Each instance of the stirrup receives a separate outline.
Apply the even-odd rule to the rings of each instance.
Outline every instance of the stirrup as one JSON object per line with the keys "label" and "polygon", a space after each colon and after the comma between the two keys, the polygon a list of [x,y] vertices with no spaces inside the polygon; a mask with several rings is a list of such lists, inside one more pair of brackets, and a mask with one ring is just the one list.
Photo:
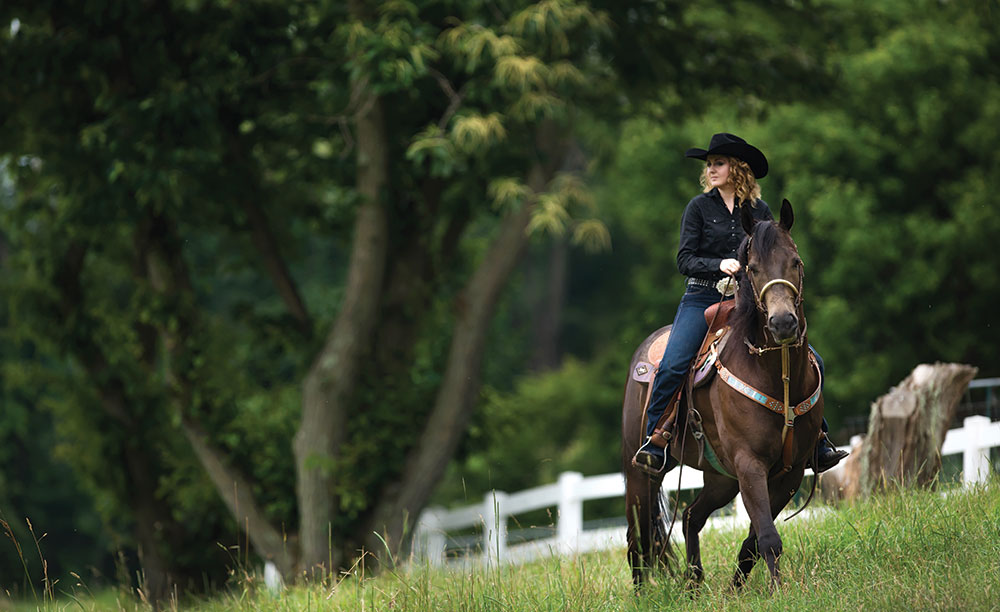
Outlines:
{"label": "stirrup", "polygon": [[640,471],[652,476],[658,476],[665,473],[670,462],[670,457],[667,453],[669,447],[663,448],[664,454],[662,462],[659,468],[655,468],[643,461],[639,460],[640,452],[648,456],[652,453],[643,453],[643,450],[650,446],[655,446],[649,437],[646,442],[637,450],[632,459],[632,465]]}

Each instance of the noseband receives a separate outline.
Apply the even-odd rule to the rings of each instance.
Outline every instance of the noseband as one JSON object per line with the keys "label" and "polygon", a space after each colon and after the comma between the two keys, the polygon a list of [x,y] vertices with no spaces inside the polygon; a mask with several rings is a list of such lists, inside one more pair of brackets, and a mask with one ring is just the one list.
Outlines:
{"label": "noseband", "polygon": [[760,291],[757,300],[758,305],[764,314],[766,313],[763,309],[762,303],[765,292],[773,286],[779,284],[783,284],[789,287],[796,297],[796,306],[799,302],[798,298],[799,294],[799,291],[797,287],[789,281],[784,279],[774,279],[765,284],[765,285]]}

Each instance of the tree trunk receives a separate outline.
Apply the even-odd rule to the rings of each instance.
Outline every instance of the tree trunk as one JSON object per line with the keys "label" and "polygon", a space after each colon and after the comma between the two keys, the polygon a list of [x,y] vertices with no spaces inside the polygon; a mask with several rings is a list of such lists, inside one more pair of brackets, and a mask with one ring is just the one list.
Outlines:
{"label": "tree trunk", "polygon": [[[507,282],[527,242],[526,231],[533,205],[526,202],[522,209],[506,217],[484,260],[475,271],[461,295],[444,376],[431,413],[415,449],[409,455],[400,479],[385,489],[373,513],[371,525],[367,529],[366,548],[371,551],[384,549],[382,542],[374,533],[379,533],[394,554],[402,548],[403,541],[442,475],[464,432],[475,405],[480,385],[480,376],[487,334],[501,291]],[[528,184],[537,194],[547,183],[552,171],[539,163],[533,166]]]}
{"label": "tree trunk", "polygon": [[352,397],[363,357],[369,348],[375,326],[388,242],[386,214],[384,200],[388,174],[388,145],[381,103],[372,95],[364,82],[356,82],[354,99],[362,100],[357,122],[358,190],[364,199],[356,218],[344,297],[332,330],[304,380],[302,418],[294,443],[296,463],[296,484],[300,518],[301,563],[306,570],[320,566],[331,570],[341,563],[336,547],[331,548],[331,527],[336,508],[334,464],[344,435],[347,406]]}
{"label": "tree trunk", "polygon": [[158,479],[154,476],[141,440],[137,436],[126,441],[122,450],[129,504],[134,514],[137,553],[142,572],[139,587],[156,610],[169,595],[176,583],[174,568],[163,553],[164,532],[171,523],[167,509],[157,495],[155,490]]}
{"label": "tree trunk", "polygon": [[[136,421],[123,390],[126,386],[110,366],[100,347],[88,335],[73,338],[70,342],[70,354],[80,362],[93,380],[98,382],[98,393],[104,410],[121,428],[122,443],[119,449],[124,469],[126,495],[133,513],[133,530],[140,562],[143,572],[140,587],[153,606],[168,596],[177,574],[174,564],[163,554],[162,545],[164,535],[177,527],[156,493],[157,478],[146,448],[143,443],[144,430]],[[72,243],[68,248],[56,272],[55,283],[61,293],[59,308],[62,315],[66,320],[85,318],[83,289],[80,280],[87,249],[79,243]]]}
{"label": "tree trunk", "polygon": [[563,235],[555,238],[548,248],[544,262],[544,269],[538,271],[541,284],[537,301],[533,306],[532,329],[533,348],[529,366],[532,371],[539,372],[555,369],[560,363],[560,333],[562,322],[562,314],[565,301],[569,256],[569,243]]}
{"label": "tree trunk", "polygon": [[[533,308],[532,321],[533,352],[530,358],[529,367],[533,372],[541,372],[557,368],[561,360],[561,334],[570,265],[570,244],[568,236],[554,236],[548,248],[543,269],[538,271],[542,285],[538,292],[539,297]],[[577,139],[572,137],[560,143],[564,149],[561,156],[561,172],[582,175],[586,172],[587,158]]]}
{"label": "tree trunk", "polygon": [[933,483],[941,467],[940,450],[962,395],[978,369],[969,365],[937,363],[933,365],[921,364],[897,386],[873,403],[870,416],[868,433],[858,458],[861,494],[866,495],[892,484],[924,486]]}

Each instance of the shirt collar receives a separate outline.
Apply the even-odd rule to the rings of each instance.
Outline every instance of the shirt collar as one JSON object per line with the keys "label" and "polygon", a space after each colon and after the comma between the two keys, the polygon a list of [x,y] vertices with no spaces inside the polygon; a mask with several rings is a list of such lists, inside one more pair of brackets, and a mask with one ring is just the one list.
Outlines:
{"label": "shirt collar", "polygon": [[[726,214],[730,214],[722,197],[720,193],[718,188],[713,188],[706,194],[721,207]],[[737,204],[734,208],[732,214],[736,214],[738,210],[738,201]]]}
{"label": "shirt collar", "polygon": [[[709,191],[705,193],[719,204],[725,208],[725,203],[719,192],[719,188],[713,188]],[[741,203],[741,200],[736,200],[733,212],[735,215]]]}

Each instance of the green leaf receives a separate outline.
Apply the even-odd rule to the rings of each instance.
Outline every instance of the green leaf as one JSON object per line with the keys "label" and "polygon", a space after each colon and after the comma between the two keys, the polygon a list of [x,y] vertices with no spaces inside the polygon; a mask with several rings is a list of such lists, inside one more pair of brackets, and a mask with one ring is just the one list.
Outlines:
{"label": "green leaf", "polygon": [[502,116],[495,112],[488,115],[469,114],[460,116],[455,119],[451,132],[451,137],[458,149],[468,153],[482,151],[503,141],[507,134],[502,122]]}
{"label": "green leaf", "polygon": [[597,220],[585,220],[577,223],[573,230],[572,241],[583,246],[586,251],[594,253],[603,251],[607,251],[611,249],[611,235],[604,223]]}
{"label": "green leaf", "polygon": [[499,210],[514,211],[520,208],[527,199],[532,193],[531,189],[517,178],[511,177],[503,177],[491,181],[488,190],[488,195],[492,199],[494,208]]}
{"label": "green leaf", "polygon": [[496,63],[495,71],[496,81],[504,86],[526,91],[530,87],[544,87],[548,77],[548,67],[535,56],[506,56],[500,58]]}

